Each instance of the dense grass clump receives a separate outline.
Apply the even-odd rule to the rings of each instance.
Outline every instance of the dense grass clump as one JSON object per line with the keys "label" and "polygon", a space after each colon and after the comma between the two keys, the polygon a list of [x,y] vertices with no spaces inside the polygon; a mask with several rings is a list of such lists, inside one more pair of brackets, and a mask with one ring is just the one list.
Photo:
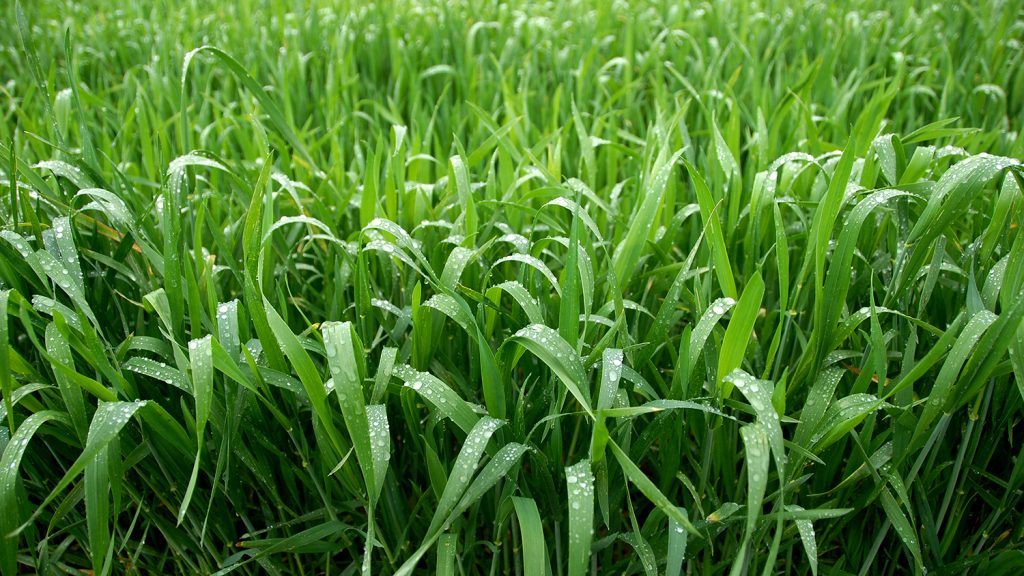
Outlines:
{"label": "dense grass clump", "polygon": [[1024,6],[1018,1],[928,4],[914,1],[788,2],[434,2],[39,0],[0,8],[0,573],[137,574],[669,574],[1019,574],[1024,568],[1024,167]]}

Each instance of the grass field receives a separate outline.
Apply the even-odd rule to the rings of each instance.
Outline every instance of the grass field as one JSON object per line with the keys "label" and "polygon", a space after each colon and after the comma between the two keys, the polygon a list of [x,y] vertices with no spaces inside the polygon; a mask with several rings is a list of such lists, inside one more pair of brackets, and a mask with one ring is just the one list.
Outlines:
{"label": "grass field", "polygon": [[0,574],[115,574],[764,575],[1024,574],[1024,90],[1024,3],[890,0],[693,2],[396,0],[377,4],[337,1],[7,0],[0,14]]}

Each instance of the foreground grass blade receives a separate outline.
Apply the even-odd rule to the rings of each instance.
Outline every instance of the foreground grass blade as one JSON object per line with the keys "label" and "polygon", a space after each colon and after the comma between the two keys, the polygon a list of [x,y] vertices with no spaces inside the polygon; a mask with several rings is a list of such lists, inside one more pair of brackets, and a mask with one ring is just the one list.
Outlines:
{"label": "foreground grass blade", "polygon": [[586,380],[580,358],[572,347],[555,330],[543,325],[533,324],[519,331],[505,342],[504,347],[513,344],[519,344],[534,354],[547,365],[588,414],[592,413],[589,387],[585,385]]}
{"label": "foreground grass blade", "polygon": [[521,497],[513,497],[513,502],[519,523],[523,548],[523,568],[525,576],[544,576],[547,572],[549,564],[547,554],[541,519],[537,506],[533,499]]}
{"label": "foreground grass blade", "polygon": [[568,563],[570,576],[580,576],[587,573],[591,549],[592,533],[594,517],[594,479],[589,460],[583,460],[578,463],[565,469],[566,485],[569,506],[568,535],[569,542]]}
{"label": "foreground grass blade", "polygon": [[740,367],[748,347],[755,322],[759,314],[760,307],[764,292],[764,284],[760,274],[756,272],[745,288],[743,294],[737,304],[724,337],[718,363],[718,378],[720,382],[722,398],[729,398],[733,386],[723,379]]}
{"label": "foreground grass blade", "polygon": [[16,492],[16,486],[20,465],[27,449],[29,442],[41,426],[52,420],[62,420],[67,418],[63,413],[54,411],[43,411],[32,415],[23,422],[11,437],[0,458],[0,501],[3,505],[0,509],[0,549],[3,553],[0,558],[4,576],[17,574],[17,556],[18,542],[13,533],[21,521],[21,509]]}

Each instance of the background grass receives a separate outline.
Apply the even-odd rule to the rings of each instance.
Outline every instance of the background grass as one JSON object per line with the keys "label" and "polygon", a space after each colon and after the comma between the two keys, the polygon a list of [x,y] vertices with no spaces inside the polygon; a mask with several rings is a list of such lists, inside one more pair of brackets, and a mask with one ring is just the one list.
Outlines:
{"label": "background grass", "polygon": [[0,569],[3,573],[542,574],[775,574],[1017,573],[1023,566],[1024,252],[1021,158],[1024,154],[1024,9],[1020,2],[636,2],[287,2],[43,1],[4,5],[0,27],[0,388]]}

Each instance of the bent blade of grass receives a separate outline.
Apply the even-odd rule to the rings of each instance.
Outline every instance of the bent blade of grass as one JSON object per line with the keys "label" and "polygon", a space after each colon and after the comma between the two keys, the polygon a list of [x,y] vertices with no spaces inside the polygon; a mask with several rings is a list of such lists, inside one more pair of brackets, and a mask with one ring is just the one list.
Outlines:
{"label": "bent blade of grass", "polygon": [[[812,575],[816,576],[818,571],[818,550],[812,521],[808,519],[794,519],[799,535],[807,557],[807,561],[811,568]],[[805,510],[797,505],[786,505],[785,510],[790,511],[799,512]]]}
{"label": "bent blade of grass", "polygon": [[[646,341],[658,343],[666,340],[670,324],[676,311],[678,303],[683,291],[685,282],[703,271],[701,270],[693,270],[692,265],[704,238],[704,231],[702,230],[698,240],[691,249],[686,259],[682,264],[665,296],[645,339]],[[649,350],[642,355],[638,364],[643,364],[655,351]],[[724,306],[724,299],[719,299],[720,306]]]}
{"label": "bent blade of grass", "polygon": [[[716,299],[705,311],[690,334],[688,354],[690,370],[692,370],[703,351],[708,338],[714,328],[724,315],[736,305],[736,301],[729,297]],[[684,377],[689,377],[688,373]]]}
{"label": "bent blade of grass", "polygon": [[502,447],[491,459],[465,492],[454,512],[453,517],[463,514],[474,504],[480,500],[487,491],[491,489],[501,480],[506,477],[524,454],[528,451],[529,447],[519,443],[511,442]]}
{"label": "bent blade of grass", "polygon": [[947,231],[955,219],[962,216],[969,207],[973,199],[980,195],[994,178],[1006,169],[1019,163],[1016,159],[986,155],[970,156],[955,164],[942,175],[931,195],[925,208],[910,232],[907,242],[913,244],[909,257],[894,276],[884,304],[889,306],[893,298],[904,292],[924,264],[936,238]]}
{"label": "bent blade of grass", "polygon": [[836,389],[845,372],[842,368],[831,367],[819,373],[819,374],[807,396],[800,414],[800,421],[797,426],[794,435],[794,442],[802,447],[809,448],[811,443],[811,437],[823,418],[832,401]]}
{"label": "bent blade of grass", "polygon": [[515,280],[511,280],[500,283],[489,289],[488,294],[495,293],[500,290],[512,296],[517,303],[523,310],[531,324],[544,324],[543,312],[540,306],[534,298],[522,284]]}
{"label": "bent blade of grass", "polygon": [[313,172],[320,173],[316,163],[298,136],[289,124],[283,112],[269,93],[248,72],[237,60],[219,48],[209,45],[205,45],[187,52],[183,62],[181,81],[181,147],[186,150],[190,148],[188,136],[189,124],[186,120],[188,116],[186,112],[188,103],[187,88],[192,61],[201,53],[209,53],[226,66],[231,73],[240,81],[259,102],[261,107],[270,119],[275,129],[299,154]]}
{"label": "bent blade of grass", "polygon": [[265,347],[277,345],[289,360],[300,381],[317,417],[321,422],[330,437],[338,456],[344,455],[348,451],[337,436],[330,410],[327,405],[327,394],[324,383],[311,358],[299,340],[266,298],[262,301],[268,325],[274,337]]}
{"label": "bent blade of grass", "polygon": [[848,433],[861,422],[871,413],[885,405],[885,402],[870,394],[858,393],[842,398],[830,406],[818,427],[817,431],[811,436],[810,441],[816,453],[820,453],[826,448],[840,439]]}
{"label": "bent blade of grass", "polygon": [[192,388],[185,375],[179,370],[164,363],[140,356],[134,356],[120,366],[123,369],[153,378],[165,384],[171,385],[191,395],[192,393]]}
{"label": "bent blade of grass", "polygon": [[456,246],[449,255],[442,272],[440,280],[441,285],[449,290],[454,290],[463,272],[466,267],[478,253],[476,251],[460,246]]}
{"label": "bent blade of grass", "polygon": [[[465,492],[458,504],[447,518],[446,522],[453,518],[462,514],[505,476],[527,450],[526,446],[515,443],[510,443],[501,448],[479,474]],[[395,571],[395,576],[407,576],[413,573],[418,562],[440,536],[440,531],[436,530],[429,534],[417,550]]]}
{"label": "bent blade of grass", "polygon": [[832,333],[838,321],[842,308],[847,303],[847,296],[851,280],[851,265],[860,231],[868,215],[876,208],[893,199],[910,196],[910,193],[889,189],[873,193],[859,202],[851,211],[843,224],[826,274],[824,292],[827,296],[824,302],[815,307],[822,312],[815,316],[815,324],[812,338],[818,343],[818,363],[822,360],[829,350],[828,346],[832,340]]}
{"label": "bent blade of grass", "polygon": [[982,337],[977,347],[977,352],[972,354],[963,370],[963,375],[958,381],[946,402],[944,410],[952,411],[970,402],[975,401],[1012,345],[1015,352],[1020,350],[1021,340],[1024,336],[1024,288],[1020,288],[1015,295],[1007,289],[1001,298],[1003,307],[999,316]]}
{"label": "bent blade of grass", "polygon": [[975,347],[984,334],[999,317],[987,310],[981,310],[970,318],[950,350],[936,378],[922,412],[918,419],[914,435],[915,440],[922,440],[931,430],[931,424],[948,401],[950,391],[963,366],[974,351]]}
{"label": "bent blade of grass", "polygon": [[882,490],[880,498],[883,508],[889,520],[895,528],[900,539],[912,556],[917,574],[927,573],[923,564],[922,554],[916,531],[887,487]]}
{"label": "bent blade of grass", "polygon": [[25,419],[13,434],[4,449],[0,462],[0,553],[0,567],[4,576],[12,576],[17,574],[17,552],[18,540],[15,534],[19,524],[21,506],[16,491],[17,475],[29,442],[41,426],[49,421],[55,420],[70,423],[65,413],[51,410],[44,410],[31,415]]}
{"label": "bent blade of grass", "polygon": [[[503,350],[510,353],[507,347],[511,344],[517,344],[530,351],[546,364],[581,405],[588,415],[593,416],[590,398],[590,393],[581,359],[574,349],[554,330],[542,324],[534,324],[518,331],[501,346]],[[506,372],[512,370],[513,362],[504,362]]]}
{"label": "bent blade of grass", "polygon": [[986,261],[991,257],[997,245],[1005,239],[1006,233],[1005,227],[1014,201],[1021,196],[1021,185],[1016,174],[1007,174],[1001,187],[993,208],[991,220],[983,235],[983,241],[980,253],[981,260]]}
{"label": "bent blade of grass", "polygon": [[526,254],[519,254],[517,253],[501,258],[493,263],[492,268],[506,262],[519,262],[527,265],[540,272],[549,283],[558,295],[561,296],[561,287],[556,278],[550,269],[543,261],[536,257]]}
{"label": "bent blade of grass", "polygon": [[785,478],[785,464],[787,459],[784,446],[784,437],[779,416],[772,402],[771,382],[759,380],[737,368],[726,378],[739,389],[754,410],[765,434],[779,474],[780,481]]}
{"label": "bent blade of grass", "polygon": [[95,326],[100,324],[86,298],[80,279],[73,277],[70,271],[55,256],[44,250],[37,250],[32,257],[41,267],[49,278],[67,294],[75,305]]}
{"label": "bent blade of grass", "polygon": [[[264,547],[260,547],[256,553],[241,561],[231,563],[214,573],[214,576],[224,576],[250,563],[272,555],[305,548],[311,544],[323,541],[329,537],[341,535],[355,528],[338,520],[332,520],[301,531],[281,539],[275,539]],[[241,543],[246,547],[256,547],[257,541],[250,541]],[[238,556],[231,556],[228,561]]]}
{"label": "bent blade of grass", "polygon": [[[54,375],[64,403],[65,409],[72,422],[75,432],[78,436],[79,440],[84,442],[87,436],[88,424],[85,405],[82,394],[81,389],[73,384],[63,371],[55,370]],[[72,370],[75,370],[75,365],[71,350],[67,340],[54,322],[47,324],[45,332],[45,342],[48,353],[53,357]]]}
{"label": "bent blade of grass", "polygon": [[14,533],[20,533],[31,524],[52,501],[62,494],[67,487],[82,473],[87,465],[94,460],[99,452],[107,446],[116,438],[122,429],[140,409],[147,405],[147,401],[125,402],[121,401],[101,402],[91,420],[86,444],[79,456],[64,474],[49,494],[38,507],[30,520],[16,529]]}
{"label": "bent blade of grass", "polygon": [[[568,210],[584,224],[589,231],[597,240],[599,244],[603,244],[604,240],[596,221],[591,217],[586,208],[572,199],[564,196],[559,196],[549,201],[541,207],[542,209],[551,206],[557,206]],[[573,182],[570,181],[570,188]]]}
{"label": "bent blade of grass", "polygon": [[182,502],[177,515],[177,520],[179,527],[182,522],[188,509],[195,489],[201,462],[201,458],[205,441],[205,429],[210,416],[213,393],[213,364],[212,339],[209,335],[189,342],[189,357],[192,375],[191,379],[196,408],[195,423],[197,442],[197,449],[193,467]]}
{"label": "bent blade of grass", "polygon": [[465,309],[459,305],[458,301],[452,296],[448,294],[435,294],[421,305],[439,311],[453,320],[472,338],[475,340],[477,335],[475,328],[476,322],[472,315]]}

